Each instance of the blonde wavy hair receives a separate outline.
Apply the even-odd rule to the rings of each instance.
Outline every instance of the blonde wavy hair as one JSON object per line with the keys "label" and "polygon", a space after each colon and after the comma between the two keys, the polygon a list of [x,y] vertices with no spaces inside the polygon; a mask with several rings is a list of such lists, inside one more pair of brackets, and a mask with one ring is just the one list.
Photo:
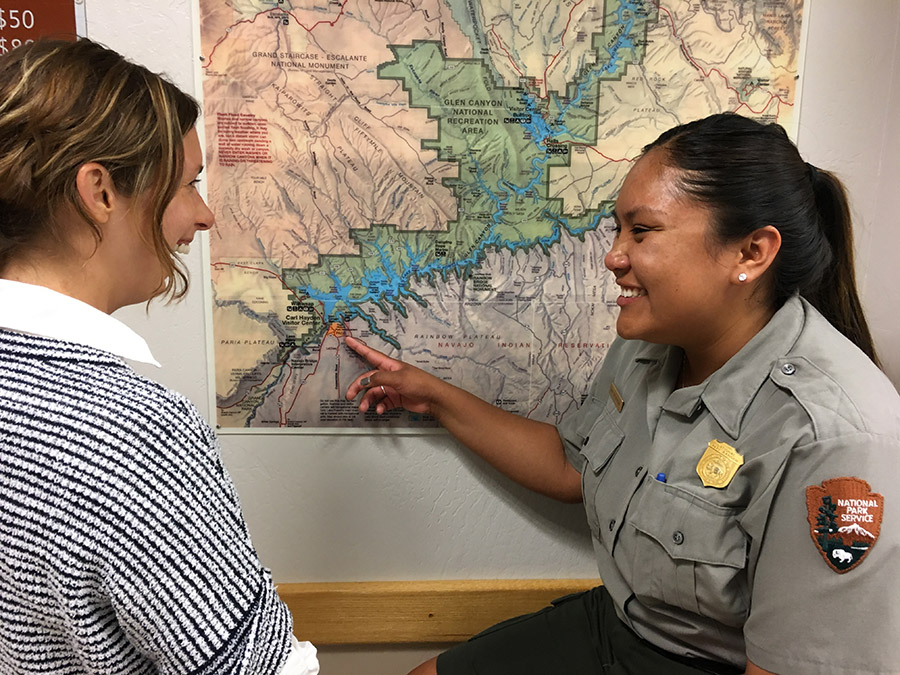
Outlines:
{"label": "blonde wavy hair", "polygon": [[0,58],[0,272],[10,261],[50,242],[68,241],[58,216],[65,210],[75,209],[99,241],[102,232],[86,211],[77,192],[76,178],[79,167],[91,161],[106,167],[118,192],[127,197],[146,197],[152,219],[147,242],[156,253],[166,277],[153,297],[180,298],[187,292],[188,274],[163,237],[161,219],[181,180],[184,159],[183,138],[195,125],[200,114],[197,102],[165,79],[92,40],[82,39],[75,41],[41,40],[15,49]]}

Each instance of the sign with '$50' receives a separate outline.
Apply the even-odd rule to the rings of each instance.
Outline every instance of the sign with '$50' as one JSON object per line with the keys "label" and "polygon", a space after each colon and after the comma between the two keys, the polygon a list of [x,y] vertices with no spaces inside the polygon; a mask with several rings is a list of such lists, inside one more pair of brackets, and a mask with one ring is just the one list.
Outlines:
{"label": "sign with '$50'", "polygon": [[75,39],[77,35],[85,33],[84,16],[84,0],[0,0],[0,54],[4,54],[17,47],[31,42],[40,37],[50,37],[62,39]]}

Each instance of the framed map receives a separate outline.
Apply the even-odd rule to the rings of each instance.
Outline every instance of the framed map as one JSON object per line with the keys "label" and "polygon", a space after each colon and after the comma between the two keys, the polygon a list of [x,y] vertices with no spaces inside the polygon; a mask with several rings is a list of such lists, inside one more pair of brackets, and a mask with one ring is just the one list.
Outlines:
{"label": "framed map", "polygon": [[610,213],[617,190],[643,146],[674,125],[720,111],[733,111],[796,129],[803,42],[802,0],[542,0],[199,0],[209,201],[218,223],[210,233],[209,264],[217,423],[220,430],[371,431],[379,427],[418,432],[435,426],[434,420],[400,412],[363,415],[343,396],[349,382],[367,367],[340,341],[348,333],[514,412],[554,423],[580,404],[614,334],[616,289],[602,262],[612,237]]}

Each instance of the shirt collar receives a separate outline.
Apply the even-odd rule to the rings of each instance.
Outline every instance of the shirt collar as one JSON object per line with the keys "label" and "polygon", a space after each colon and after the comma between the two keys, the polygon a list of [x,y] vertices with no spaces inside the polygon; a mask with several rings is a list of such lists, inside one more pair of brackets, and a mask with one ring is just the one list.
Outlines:
{"label": "shirt collar", "polygon": [[776,312],[767,324],[732,358],[700,384],[673,391],[678,368],[672,367],[674,363],[680,364],[681,348],[646,343],[636,354],[636,361],[655,362],[667,366],[657,371],[658,386],[672,392],[665,400],[664,406],[666,410],[686,416],[693,416],[703,404],[724,430],[734,438],[738,438],[742,420],[754,397],[770,374],[775,363],[789,352],[799,337],[806,320],[807,305],[798,295],[794,295]]}
{"label": "shirt collar", "polygon": [[45,287],[0,278],[0,328],[85,345],[130,360],[159,366],[145,340],[122,322],[88,304]]}

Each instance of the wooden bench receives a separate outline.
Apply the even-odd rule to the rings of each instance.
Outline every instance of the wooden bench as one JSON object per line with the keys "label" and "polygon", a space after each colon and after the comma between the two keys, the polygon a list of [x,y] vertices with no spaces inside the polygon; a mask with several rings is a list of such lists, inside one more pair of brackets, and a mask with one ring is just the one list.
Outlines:
{"label": "wooden bench", "polygon": [[293,614],[295,635],[319,645],[366,644],[445,643],[459,642],[502,620],[539,609],[555,598],[589,589],[600,584],[599,579],[521,579],[517,580],[481,580],[313,583],[278,584],[278,592]]}

